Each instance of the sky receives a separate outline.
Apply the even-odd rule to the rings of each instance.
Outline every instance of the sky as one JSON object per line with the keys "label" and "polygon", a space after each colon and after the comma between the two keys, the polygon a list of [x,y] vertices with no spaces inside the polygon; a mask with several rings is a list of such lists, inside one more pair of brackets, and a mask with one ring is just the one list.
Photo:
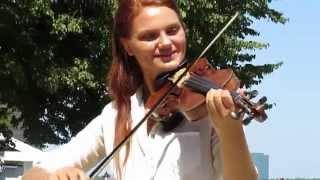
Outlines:
{"label": "sky", "polygon": [[258,64],[283,62],[282,67],[271,74],[266,76],[262,83],[254,88],[258,90],[261,96],[264,95],[268,97],[269,103],[276,103],[275,107],[267,112],[269,117],[267,121],[263,123],[253,122],[246,127],[246,131],[249,147],[252,152],[260,152],[269,155],[269,173],[270,177],[320,177],[320,104],[320,73],[320,63],[319,59],[320,47],[320,0],[314,0],[303,1],[299,0],[275,0],[271,3],[271,7],[282,12],[290,20],[285,25],[279,24],[275,24],[268,20],[255,22],[254,27],[261,33],[257,40],[269,43],[270,47],[268,49],[256,51],[256,58],[255,63]]}

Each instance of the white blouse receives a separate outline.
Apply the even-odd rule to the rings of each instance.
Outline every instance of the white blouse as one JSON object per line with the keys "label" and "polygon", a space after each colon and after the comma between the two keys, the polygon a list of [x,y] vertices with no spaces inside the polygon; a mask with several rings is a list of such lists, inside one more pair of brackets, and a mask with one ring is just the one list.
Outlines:
{"label": "white blouse", "polygon": [[[208,118],[205,118],[194,122],[183,121],[180,125],[171,132],[167,133],[158,130],[153,137],[147,135],[146,123],[145,122],[131,138],[131,148],[128,160],[123,173],[124,180],[188,180],[222,180],[222,164],[217,137],[213,131],[212,125]],[[94,119],[68,143],[54,151],[48,152],[42,160],[37,166],[44,168],[51,172],[66,166],[74,166],[86,170],[91,168],[101,159],[111,152],[113,148],[116,110],[111,102],[103,110],[101,114]],[[133,122],[133,127],[140,121],[145,114],[141,93],[139,91],[131,97],[131,114]],[[124,155],[124,147],[119,154]]]}

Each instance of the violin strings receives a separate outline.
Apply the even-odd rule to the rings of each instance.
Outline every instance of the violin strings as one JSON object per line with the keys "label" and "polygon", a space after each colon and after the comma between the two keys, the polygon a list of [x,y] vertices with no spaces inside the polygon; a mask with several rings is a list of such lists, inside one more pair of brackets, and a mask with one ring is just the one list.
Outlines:
{"label": "violin strings", "polygon": [[206,79],[196,74],[191,74],[190,78],[189,79],[185,81],[185,85],[204,95],[212,88],[217,89],[217,86],[209,80]]}
{"label": "violin strings", "polygon": [[200,77],[200,76],[195,74],[190,77],[190,79],[186,82],[187,86],[189,84],[193,88],[198,91],[199,91],[204,94],[208,91],[209,91],[210,88],[214,88],[212,82],[209,81]]}
{"label": "violin strings", "polygon": [[[185,85],[200,93],[204,95],[212,88],[214,89],[218,89],[220,88],[211,81],[196,74],[191,74],[190,78],[189,79],[185,81]],[[234,91],[230,91],[230,93],[236,104],[237,104],[244,109],[243,110],[247,113],[250,113],[251,111],[249,107],[251,107],[251,103],[249,103],[238,93]]]}
{"label": "violin strings", "polygon": [[190,79],[185,82],[185,85],[193,90],[198,92],[204,95],[210,88],[209,85],[202,83],[198,81],[195,78],[191,77]]}

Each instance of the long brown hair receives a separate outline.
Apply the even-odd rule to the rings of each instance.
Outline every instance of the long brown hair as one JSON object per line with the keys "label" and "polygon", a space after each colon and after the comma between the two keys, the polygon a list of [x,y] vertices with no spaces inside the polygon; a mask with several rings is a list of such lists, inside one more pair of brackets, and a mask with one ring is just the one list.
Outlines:
{"label": "long brown hair", "polygon": [[[116,120],[115,128],[114,147],[118,145],[131,130],[131,105],[130,98],[143,83],[143,76],[139,65],[134,57],[128,55],[120,40],[122,38],[129,38],[133,20],[144,6],[167,6],[175,11],[182,22],[182,20],[175,0],[119,0],[118,8],[114,18],[113,37],[112,57],[113,57],[111,68],[108,75],[108,84],[109,92],[115,103],[117,110],[118,110]],[[117,174],[120,179],[122,178],[122,170],[128,158],[130,150],[130,142],[126,144],[125,155],[123,162],[121,162],[119,152],[115,157],[114,161]]]}

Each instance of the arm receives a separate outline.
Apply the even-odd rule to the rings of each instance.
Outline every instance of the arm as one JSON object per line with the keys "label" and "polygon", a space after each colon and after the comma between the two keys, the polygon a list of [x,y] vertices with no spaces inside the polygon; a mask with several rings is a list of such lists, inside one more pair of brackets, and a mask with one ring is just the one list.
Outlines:
{"label": "arm", "polygon": [[[102,113],[94,119],[69,142],[56,150],[46,153],[39,164],[38,164],[24,175],[23,178],[24,180],[35,179],[43,179],[47,178],[58,177],[61,179],[64,179],[60,177],[71,177],[82,177],[83,172],[89,169],[94,166],[97,161],[106,154],[106,149],[110,149],[111,140],[113,140],[113,116],[115,114],[111,104],[108,104],[104,109]],[[106,143],[104,137],[108,137],[107,142]]]}
{"label": "arm", "polygon": [[231,180],[235,179],[240,180],[257,180],[258,178],[255,168],[252,161],[246,140],[241,121],[234,120],[229,114],[235,109],[233,101],[228,91],[220,90],[210,90],[207,95],[206,102],[207,100],[207,108],[214,127],[220,140],[220,147],[223,164],[223,174],[224,180]]}
{"label": "arm", "polygon": [[42,168],[36,167],[35,167],[23,174],[22,180],[87,180],[89,179],[81,169],[70,167],[63,168],[59,170],[52,173],[51,173],[46,170]]}
{"label": "arm", "polygon": [[34,167],[28,171],[24,174],[23,175],[22,180],[39,180],[37,179],[45,180],[49,180],[50,174],[49,172],[44,169],[38,167]]}

